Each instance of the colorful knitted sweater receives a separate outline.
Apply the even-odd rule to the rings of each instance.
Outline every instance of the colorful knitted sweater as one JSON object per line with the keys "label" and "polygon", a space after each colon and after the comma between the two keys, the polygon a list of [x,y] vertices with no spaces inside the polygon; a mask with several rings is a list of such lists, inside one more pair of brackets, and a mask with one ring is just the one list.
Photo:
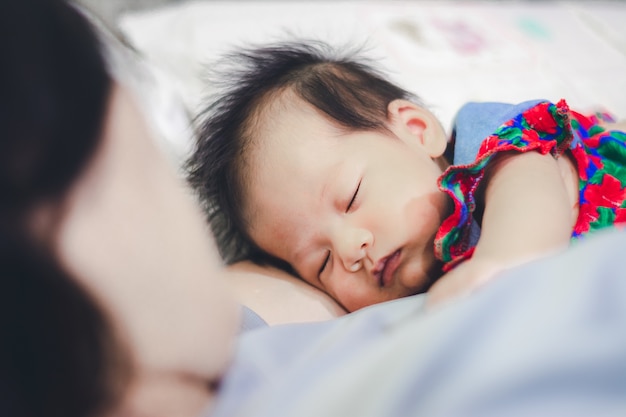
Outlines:
{"label": "colorful knitted sweater", "polygon": [[499,152],[521,152],[534,151],[559,157],[565,152],[569,152],[576,164],[579,177],[579,215],[572,232],[572,238],[576,239],[592,231],[615,225],[626,225],[626,132],[605,130],[600,121],[613,121],[608,115],[600,113],[586,116],[569,109],[565,101],[561,100],[556,104],[545,101],[532,101],[514,105],[499,103],[469,103],[460,110],[456,118],[452,142],[454,153],[453,164],[439,177],[439,187],[452,198],[455,210],[442,224],[435,238],[435,254],[444,264],[444,270],[448,271],[460,262],[471,257],[477,242],[476,224],[473,215],[477,208],[475,195],[484,177],[486,167]]}

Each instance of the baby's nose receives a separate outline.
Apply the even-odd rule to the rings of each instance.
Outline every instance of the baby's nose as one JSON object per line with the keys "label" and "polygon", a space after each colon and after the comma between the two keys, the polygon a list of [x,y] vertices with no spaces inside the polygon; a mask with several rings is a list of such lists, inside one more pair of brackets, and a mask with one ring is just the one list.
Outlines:
{"label": "baby's nose", "polygon": [[356,257],[357,259],[349,265],[350,261],[346,264],[345,262],[344,265],[346,269],[352,272],[356,272],[362,268],[363,264],[363,259],[365,258],[366,254],[365,250],[364,249],[358,254],[360,255]]}
{"label": "baby's nose", "polygon": [[338,248],[339,253],[346,270],[353,272],[358,271],[362,266],[363,260],[367,255],[367,249],[373,242],[373,236],[368,230],[355,228],[351,230],[347,231],[341,244],[341,249]]}

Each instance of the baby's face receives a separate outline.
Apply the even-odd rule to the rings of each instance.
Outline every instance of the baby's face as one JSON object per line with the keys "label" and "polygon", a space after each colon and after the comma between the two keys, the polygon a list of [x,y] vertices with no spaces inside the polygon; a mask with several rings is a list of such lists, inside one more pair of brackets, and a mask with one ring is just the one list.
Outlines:
{"label": "baby's face", "polygon": [[[266,251],[290,263],[304,280],[328,293],[350,311],[373,304],[422,292],[430,281],[436,264],[433,249],[434,236],[448,209],[448,198],[437,188],[437,178],[443,172],[417,137],[390,125],[395,134],[378,132],[342,132],[317,113],[311,106],[282,106],[264,127],[251,156],[252,172],[246,210],[251,225],[251,237]],[[443,140],[443,130],[437,125]]]}

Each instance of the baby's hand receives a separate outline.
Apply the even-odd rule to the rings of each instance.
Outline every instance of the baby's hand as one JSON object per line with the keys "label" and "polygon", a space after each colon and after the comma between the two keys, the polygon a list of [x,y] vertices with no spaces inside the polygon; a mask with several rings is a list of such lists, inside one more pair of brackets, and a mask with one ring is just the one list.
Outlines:
{"label": "baby's hand", "polygon": [[441,277],[430,289],[427,294],[426,307],[429,308],[443,304],[456,298],[470,294],[473,291],[482,286],[496,276],[498,272],[503,271],[504,267],[494,262],[484,260],[470,259],[457,266],[452,270]]}

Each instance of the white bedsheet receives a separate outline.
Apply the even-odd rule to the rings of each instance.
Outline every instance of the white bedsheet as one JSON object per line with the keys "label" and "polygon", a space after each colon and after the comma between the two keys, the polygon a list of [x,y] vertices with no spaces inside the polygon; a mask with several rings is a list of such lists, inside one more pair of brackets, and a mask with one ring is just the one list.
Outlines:
{"label": "white bedsheet", "polygon": [[[626,117],[626,3],[614,1],[527,2],[485,2],[407,1],[385,2],[347,1],[338,2],[298,1],[294,2],[276,1],[254,2],[194,1],[147,11],[125,13],[119,19],[120,30],[141,53],[164,74],[169,87],[178,93],[192,114],[201,108],[201,99],[210,87],[203,79],[204,67],[231,48],[256,42],[287,39],[291,35],[316,38],[341,44],[368,45],[368,55],[379,60],[394,80],[422,97],[448,129],[460,104],[473,100],[518,102],[533,98],[559,99],[566,98],[572,107],[581,110],[604,109],[621,118]],[[186,149],[186,143],[177,143],[177,148]]]}
{"label": "white bedsheet", "polygon": [[348,417],[470,416],[527,417],[623,417],[626,412],[626,259],[622,256],[626,242],[626,232],[607,229],[574,246],[572,250],[504,272],[498,279],[467,297],[428,311],[423,310],[424,295],[418,295],[372,306],[335,320],[325,322],[278,326],[246,333],[239,339],[235,358],[223,383],[217,407],[206,417]]}

